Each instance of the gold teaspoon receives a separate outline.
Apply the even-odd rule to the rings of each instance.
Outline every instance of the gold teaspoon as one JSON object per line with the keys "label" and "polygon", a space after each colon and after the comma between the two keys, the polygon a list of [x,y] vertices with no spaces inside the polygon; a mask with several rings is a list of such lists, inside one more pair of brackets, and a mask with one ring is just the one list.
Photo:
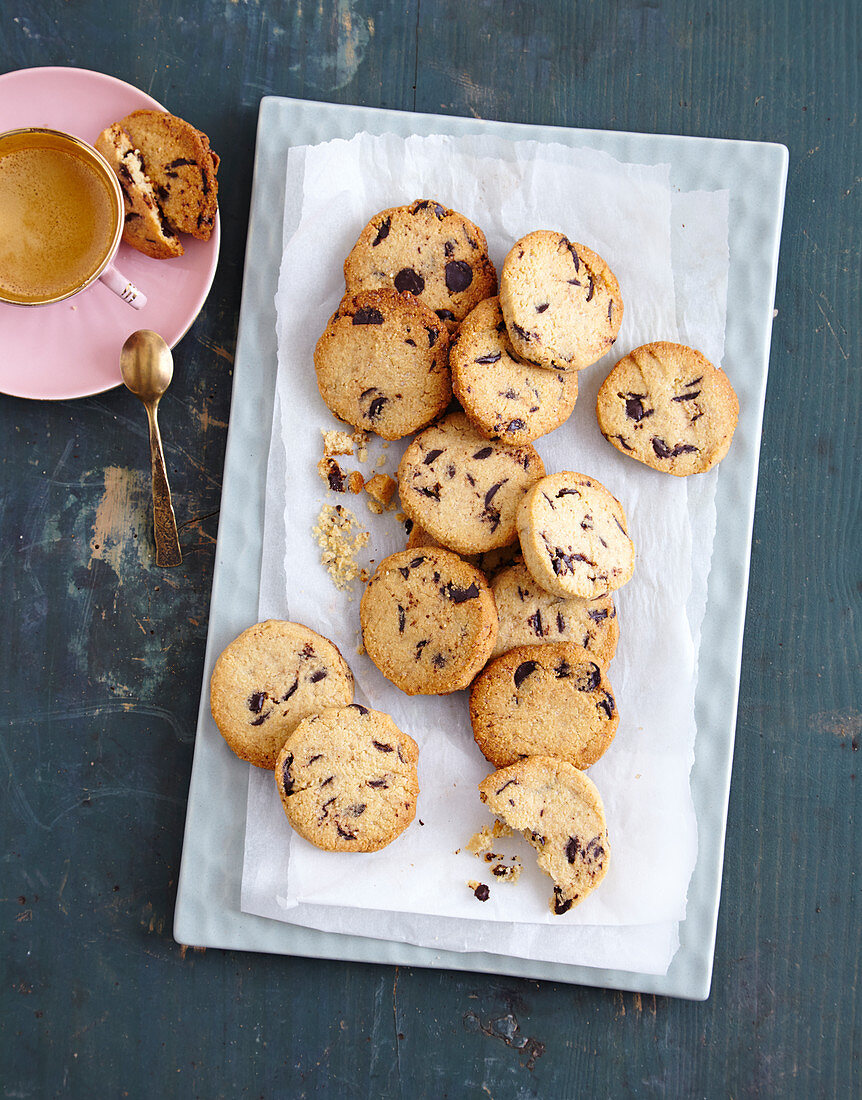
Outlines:
{"label": "gold teaspoon", "polygon": [[124,344],[120,356],[121,373],[126,386],[144,405],[148,414],[151,457],[156,565],[166,567],[179,566],[182,560],[157,418],[157,407],[160,399],[172,381],[173,367],[171,351],[161,336],[151,330],[139,330],[131,335]]}

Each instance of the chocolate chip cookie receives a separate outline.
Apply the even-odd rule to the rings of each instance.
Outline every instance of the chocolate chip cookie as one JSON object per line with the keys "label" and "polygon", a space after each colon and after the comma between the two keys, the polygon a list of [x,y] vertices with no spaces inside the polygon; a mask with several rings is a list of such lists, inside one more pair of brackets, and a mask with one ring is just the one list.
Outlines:
{"label": "chocolate chip cookie", "polygon": [[320,395],[336,416],[355,427],[371,431],[388,440],[398,439],[427,425],[448,406],[452,395],[448,363],[449,333],[442,321],[413,296],[389,289],[362,292],[344,298],[315,346],[314,361]]}
{"label": "chocolate chip cookie", "polygon": [[500,278],[500,302],[510,339],[516,352],[530,361],[555,370],[580,370],[594,363],[608,351],[618,335],[623,315],[623,302],[618,281],[603,258],[584,245],[570,241],[563,233],[541,230],[529,234],[515,244],[505,259]]}
{"label": "chocolate chip cookie", "polygon": [[520,831],[538,853],[538,866],[556,882],[549,908],[560,916],[579,903],[600,884],[609,867],[610,853],[603,803],[595,784],[582,772],[566,761],[544,756],[533,756],[493,773],[478,785],[482,801],[509,826]]}
{"label": "chocolate chip cookie", "polygon": [[475,680],[470,691],[469,710],[475,741],[486,758],[499,769],[528,756],[550,756],[566,760],[579,769],[587,768],[598,760],[613,741],[619,721],[615,699],[603,665],[589,657],[578,644],[564,643],[519,646],[492,661]]}
{"label": "chocolate chip cookie", "polygon": [[496,292],[496,271],[488,255],[487,243],[483,232],[467,218],[433,200],[421,198],[406,206],[384,210],[373,217],[363,230],[343,266],[348,293],[385,287],[415,295],[453,331],[476,303]]}
{"label": "chocolate chip cookie", "polygon": [[625,516],[622,506],[602,484],[586,475],[563,470],[536,483],[524,496],[518,508],[517,527],[524,560],[529,572],[541,587],[556,595],[594,599],[620,587],[630,580],[634,569],[634,547],[627,533]]}
{"label": "chocolate chip cookie", "polygon": [[328,851],[353,852],[376,852],[389,844],[413,821],[419,789],[417,772],[418,746],[412,738],[402,732],[388,715],[354,703],[346,707],[328,708],[303,720],[288,738],[275,764],[275,777],[285,814],[295,830],[313,845]]}
{"label": "chocolate chip cookie", "polygon": [[490,588],[482,573],[446,549],[429,547],[402,551],[382,560],[361,599],[360,613],[363,641],[367,654],[385,676],[408,694],[446,694],[466,687],[485,664],[493,648],[497,627],[497,614]]}
{"label": "chocolate chip cookie", "polygon": [[349,703],[353,699],[354,683],[351,671],[334,644],[314,631],[300,624],[268,619],[245,629],[217,658],[211,678],[210,701],[213,718],[226,742],[238,757],[262,768],[272,769],[284,741],[304,717],[325,707]]}
{"label": "chocolate chip cookie", "polygon": [[527,362],[514,352],[506,330],[498,298],[494,297],[480,302],[462,323],[450,353],[453,390],[469,419],[485,437],[517,444],[529,443],[564,423],[574,409],[578,392],[577,372],[571,371],[551,371]]}
{"label": "chocolate chip cookie", "polygon": [[528,444],[517,447],[498,441],[490,441],[480,434],[462,411],[448,415],[418,434],[404,453],[398,469],[399,492],[403,511],[441,544],[460,553],[473,554],[508,545],[516,538],[516,512],[525,492],[544,475],[544,466],[538,453]]}
{"label": "chocolate chip cookie", "polygon": [[522,562],[500,570],[490,581],[498,612],[499,628],[492,657],[496,657],[517,646],[561,642],[574,642],[606,666],[615,654],[619,633],[616,611],[612,598],[607,594],[590,600],[577,597],[561,597],[548,592],[538,585]]}
{"label": "chocolate chip cookie", "polygon": [[597,401],[597,418],[602,435],[619,451],[657,470],[680,476],[706,472],[724,458],[730,446],[738,418],[739,406],[737,396],[726,374],[693,348],[671,342],[654,342],[635,349],[617,363],[599,389]]}

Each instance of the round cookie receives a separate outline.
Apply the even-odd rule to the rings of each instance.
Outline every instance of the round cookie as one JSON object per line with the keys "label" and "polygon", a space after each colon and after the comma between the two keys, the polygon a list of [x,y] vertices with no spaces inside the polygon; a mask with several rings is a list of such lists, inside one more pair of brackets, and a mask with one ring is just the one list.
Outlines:
{"label": "round cookie", "polygon": [[499,628],[492,657],[496,657],[518,646],[544,643],[573,642],[605,665],[614,657],[620,630],[612,597],[605,595],[589,600],[578,597],[561,597],[547,592],[536,583],[524,564],[520,563],[501,570],[490,580],[498,612]]}
{"label": "round cookie", "polygon": [[625,515],[621,504],[596,480],[581,473],[562,471],[542,479],[527,492],[518,507],[517,527],[525,564],[536,582],[547,591],[557,595],[594,599],[620,587],[630,580],[634,569],[634,547],[627,533]]}
{"label": "round cookie", "polygon": [[533,447],[527,444],[519,447],[487,440],[470,422],[462,411],[449,414],[417,435],[404,453],[398,468],[399,492],[403,511],[441,544],[460,553],[474,554],[509,545],[516,538],[516,512],[524,493],[545,474],[542,460]]}
{"label": "round cookie", "polygon": [[[501,570],[517,562],[521,562],[520,544],[516,540],[510,545],[493,549],[482,553],[467,555],[459,555],[466,561],[482,572],[489,581],[495,575]],[[421,526],[410,521],[411,527],[405,546],[406,550],[421,546],[439,547],[440,543],[427,533]]]}
{"label": "round cookie", "polygon": [[446,694],[466,687],[487,661],[493,647],[497,629],[497,615],[491,591],[482,573],[446,549],[429,547],[402,551],[382,560],[361,599],[360,618],[365,651],[385,676],[408,694]]}
{"label": "round cookie", "polygon": [[555,881],[549,908],[560,916],[579,903],[600,884],[609,867],[610,853],[603,803],[595,785],[584,773],[565,761],[545,756],[534,756],[492,773],[478,785],[482,801],[509,826],[521,832],[538,853],[538,866]]}
{"label": "round cookie", "polygon": [[275,776],[284,811],[294,829],[311,844],[328,851],[353,852],[376,852],[389,844],[413,821],[419,789],[417,771],[418,745],[398,728],[390,716],[354,703],[345,707],[328,708],[303,720],[289,737],[276,761]]}
{"label": "round cookie", "polygon": [[516,444],[529,443],[564,423],[574,409],[578,392],[577,373],[572,371],[551,371],[525,361],[512,350],[497,296],[480,302],[463,322],[450,352],[453,391],[468,417],[483,436]]}
{"label": "round cookie", "polygon": [[388,440],[396,440],[425,426],[447,407],[452,395],[448,364],[449,334],[443,322],[413,296],[385,288],[344,297],[315,347],[314,362],[321,398],[338,418],[358,428],[372,431]]}
{"label": "round cookie", "polygon": [[227,646],[215,663],[210,686],[210,703],[213,718],[226,742],[238,757],[259,767],[272,769],[282,745],[301,720],[324,707],[346,704],[353,700],[354,686],[352,673],[335,645],[314,631],[300,624],[276,620],[268,620],[249,627]]}
{"label": "round cookie", "polygon": [[384,210],[373,217],[363,230],[343,266],[348,293],[385,287],[414,294],[455,332],[459,323],[479,301],[495,293],[497,285],[496,271],[488,255],[487,242],[482,231],[465,217],[433,200],[422,199],[405,206]]}
{"label": "round cookie", "polygon": [[737,396],[726,374],[695,349],[671,342],[654,342],[635,349],[617,363],[599,389],[597,400],[597,417],[601,432],[617,450],[657,470],[681,476],[704,472],[724,458],[730,446],[738,418],[739,406]]}
{"label": "round cookie", "polygon": [[594,363],[606,353],[617,337],[623,317],[623,303],[617,279],[605,261],[595,252],[557,232],[542,230],[528,234],[514,245],[505,259],[500,278],[500,303],[512,345],[517,353],[541,366],[559,370],[580,370]]}
{"label": "round cookie", "polygon": [[470,691],[469,710],[475,740],[484,756],[498,769],[530,756],[551,756],[566,760],[579,769],[587,768],[600,758],[613,741],[619,721],[616,704],[604,667],[584,653],[582,646],[565,642],[519,646],[492,661],[475,680]]}

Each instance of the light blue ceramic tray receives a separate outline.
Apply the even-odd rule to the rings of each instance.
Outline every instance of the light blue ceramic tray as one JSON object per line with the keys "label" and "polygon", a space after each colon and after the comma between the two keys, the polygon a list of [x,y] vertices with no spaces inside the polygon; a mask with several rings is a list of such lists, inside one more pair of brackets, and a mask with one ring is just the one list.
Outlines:
{"label": "light blue ceramic tray", "polygon": [[[251,211],[204,678],[191,781],[174,928],[175,938],[183,944],[315,957],[478,971],[701,999],[707,998],[711,979],[733,749],[755,495],[788,155],[782,145],[697,138],[555,128],[406,113],[266,97],[260,106]],[[687,917],[680,927],[681,945],[666,977],[549,963],[483,953],[441,952],[402,943],[321,932],[240,912],[240,901],[248,769],[227,751],[209,716],[207,685],[216,655],[257,616],[268,446],[277,360],[275,294],[282,248],[282,218],[286,159],[289,148],[361,133],[464,135],[490,133],[513,140],[532,140],[598,148],[625,162],[670,164],[673,187],[730,191],[730,260],[725,359],[747,362],[747,377],[739,390],[741,413],[733,447],[722,465],[716,500],[718,521],[700,653],[696,753],[691,779],[699,833],[699,853],[689,891]]]}

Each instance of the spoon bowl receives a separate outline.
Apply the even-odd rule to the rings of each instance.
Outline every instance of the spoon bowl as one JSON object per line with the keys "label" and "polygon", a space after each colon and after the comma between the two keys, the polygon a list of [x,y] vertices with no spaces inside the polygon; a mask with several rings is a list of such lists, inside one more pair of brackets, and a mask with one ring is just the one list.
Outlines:
{"label": "spoon bowl", "polygon": [[173,374],[173,361],[170,349],[162,337],[151,330],[140,330],[135,332],[126,340],[121,351],[120,360],[121,374],[126,387],[142,401],[157,401],[169,387]]}
{"label": "spoon bowl", "polygon": [[157,566],[178,566],[182,560],[157,418],[157,405],[170,384],[173,374],[173,362],[170,349],[161,336],[150,330],[139,330],[131,335],[124,343],[120,356],[121,375],[126,386],[144,405],[148,414],[152,475],[154,527]]}

